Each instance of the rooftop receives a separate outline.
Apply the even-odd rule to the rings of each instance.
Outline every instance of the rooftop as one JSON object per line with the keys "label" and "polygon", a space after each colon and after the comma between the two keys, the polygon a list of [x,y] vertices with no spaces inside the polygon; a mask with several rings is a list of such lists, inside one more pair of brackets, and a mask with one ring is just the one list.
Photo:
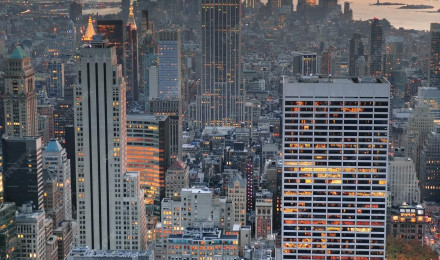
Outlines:
{"label": "rooftop", "polygon": [[10,57],[10,59],[22,59],[28,57],[29,57],[27,53],[25,51],[21,46],[17,46],[14,50]]}
{"label": "rooftop", "polygon": [[60,143],[59,143],[57,139],[51,139],[47,145],[45,149],[46,152],[60,152],[63,148]]}

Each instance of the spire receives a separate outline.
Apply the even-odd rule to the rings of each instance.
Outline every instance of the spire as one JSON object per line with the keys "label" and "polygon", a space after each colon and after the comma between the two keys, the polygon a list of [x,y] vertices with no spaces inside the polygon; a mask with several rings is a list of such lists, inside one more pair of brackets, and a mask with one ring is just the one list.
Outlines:
{"label": "spire", "polygon": [[129,11],[129,15],[127,25],[131,25],[132,27],[132,29],[137,29],[136,27],[136,23],[133,10],[133,6],[134,5],[130,4]]}
{"label": "spire", "polygon": [[95,28],[94,30],[93,22],[91,16],[89,16],[88,25],[85,33],[82,37],[82,40],[85,41],[90,41],[92,40],[94,35],[96,35]]}

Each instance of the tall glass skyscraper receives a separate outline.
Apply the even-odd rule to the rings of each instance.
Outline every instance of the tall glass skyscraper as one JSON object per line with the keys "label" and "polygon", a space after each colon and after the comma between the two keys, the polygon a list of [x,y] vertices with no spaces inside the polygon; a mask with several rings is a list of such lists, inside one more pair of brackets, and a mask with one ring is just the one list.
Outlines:
{"label": "tall glass skyscraper", "polygon": [[313,259],[358,259],[385,259],[386,231],[387,167],[389,98],[390,84],[384,79],[357,80],[349,79],[320,79],[312,76],[293,83],[284,82],[283,93],[284,128],[283,152],[282,241],[283,259]]}
{"label": "tall glass skyscraper", "polygon": [[180,31],[176,30],[163,30],[159,32],[159,81],[158,98],[164,100],[162,99],[171,100],[180,99],[181,95],[181,48]]}
{"label": "tall glass skyscraper", "polygon": [[197,92],[197,105],[196,126],[202,127],[207,126],[229,126],[236,125],[242,122],[244,118],[244,108],[243,103],[244,95],[241,87],[240,74],[240,65],[241,53],[240,46],[241,38],[240,7],[241,5],[240,0],[202,0],[202,79]]}
{"label": "tall glass skyscraper", "polygon": [[371,27],[370,46],[370,75],[374,76],[378,76],[382,74],[382,64],[383,44],[384,40],[383,39],[383,29],[382,25],[378,19],[375,17],[372,21]]}

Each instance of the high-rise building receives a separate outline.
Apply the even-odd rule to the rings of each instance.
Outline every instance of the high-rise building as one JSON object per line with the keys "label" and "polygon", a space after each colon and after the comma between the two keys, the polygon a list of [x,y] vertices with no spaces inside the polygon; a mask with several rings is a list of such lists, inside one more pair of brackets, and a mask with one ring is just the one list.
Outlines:
{"label": "high-rise building", "polygon": [[248,8],[255,8],[255,0],[245,0],[245,7]]}
{"label": "high-rise building", "polygon": [[82,16],[82,3],[80,2],[74,1],[70,3],[69,10],[69,19],[70,19],[75,22],[78,22]]}
{"label": "high-rise building", "polygon": [[181,84],[182,80],[181,75],[181,47],[180,30],[160,30],[159,33],[158,50],[159,48],[158,56],[159,54],[159,85],[158,98],[164,100],[173,100],[181,98]]}
{"label": "high-rise building", "polygon": [[181,189],[189,187],[189,167],[181,160],[177,159],[167,170],[165,176],[165,198],[181,198]]}
{"label": "high-rise building", "polygon": [[256,193],[255,216],[255,239],[261,238],[265,239],[272,234],[273,216],[273,209],[272,192],[265,190],[261,192]]}
{"label": "high-rise building", "polygon": [[37,108],[37,95],[35,91],[35,80],[34,71],[31,64],[30,58],[23,48],[19,46],[17,46],[7,61],[5,73],[5,95],[4,102],[5,124],[6,122],[5,130],[6,136],[11,137],[38,136]]}
{"label": "high-rise building", "polygon": [[127,171],[138,171],[140,174],[140,186],[144,193],[144,203],[150,205],[154,205],[158,208],[155,210],[160,216],[160,202],[165,196],[165,173],[169,165],[169,120],[167,116],[158,116],[143,114],[127,114],[127,129],[126,133],[127,139]]}
{"label": "high-rise building", "polygon": [[431,87],[435,87],[440,88],[440,23],[431,23],[430,32],[431,36],[430,47],[430,58],[429,79],[429,86]]}
{"label": "high-rise building", "polygon": [[108,40],[108,45],[116,48],[117,63],[122,65],[124,67],[125,58],[124,43],[124,28],[123,24],[124,24],[122,20],[97,20],[97,32],[100,34],[104,34],[106,39]]}
{"label": "high-rise building", "polygon": [[182,151],[182,108],[180,100],[177,99],[173,100],[168,100],[154,99],[149,101],[149,107],[147,111],[151,114],[158,115],[164,115],[168,116],[169,120],[169,125],[170,145],[170,149],[169,164],[173,163],[177,158],[181,158]]}
{"label": "high-rise building", "polygon": [[64,69],[64,63],[60,62],[55,60],[48,63],[48,76],[47,91],[48,97],[58,97],[56,98],[64,97],[64,88],[65,84]]}
{"label": "high-rise building", "polygon": [[246,184],[246,180],[240,176],[240,173],[236,173],[230,183],[228,187],[228,191],[227,196],[228,200],[230,200],[232,204],[231,213],[231,221],[232,225],[237,224],[246,225],[247,205],[247,194],[246,192],[247,188]]}
{"label": "high-rise building", "polygon": [[[77,217],[79,224],[79,245],[97,249],[122,250],[140,250],[145,247],[143,225],[146,212],[139,211],[141,198],[139,190],[131,187],[138,184],[133,174],[126,175],[126,97],[125,84],[122,74],[122,68],[117,63],[116,51],[114,47],[110,48],[102,41],[101,37],[95,36],[90,47],[81,48],[81,60],[79,74],[79,84],[75,90],[75,97],[77,101],[75,108],[75,144],[77,153],[76,160],[77,200]],[[126,216],[133,216],[133,220],[127,221]],[[135,216],[133,210],[143,215]],[[130,185],[129,190],[125,185]],[[126,239],[129,234],[131,239]]]}
{"label": "high-rise building", "polygon": [[133,10],[133,6],[131,4],[129,10],[129,15],[127,23],[125,29],[125,44],[124,42],[125,60],[124,75],[126,80],[127,90],[127,100],[130,102],[139,101],[139,96],[140,92],[139,85],[138,50],[138,40],[136,22],[134,16]]}
{"label": "high-rise building", "polygon": [[381,22],[376,18],[374,19],[373,19],[371,24],[370,45],[370,75],[374,76],[378,76],[382,74],[382,66],[383,44],[383,30]]}
{"label": "high-rise building", "polygon": [[244,119],[244,94],[241,86],[240,73],[241,47],[240,10],[241,0],[202,0],[202,74],[201,83],[197,92],[196,126],[202,127],[209,126],[231,126],[240,124]]}
{"label": "high-rise building", "polygon": [[20,214],[16,217],[17,235],[18,238],[17,255],[15,259],[23,260],[32,259],[36,259],[41,260],[46,259],[46,246],[45,213],[43,210],[36,211],[24,212]]}
{"label": "high-rise building", "polygon": [[6,202],[14,202],[18,205],[22,205],[31,201],[35,209],[43,209],[43,189],[42,156],[42,146],[40,137],[19,137],[12,138],[9,137],[2,139],[3,163],[3,173],[4,197]]}
{"label": "high-rise building", "polygon": [[58,187],[57,176],[51,172],[47,171],[48,170],[43,170],[43,176],[44,206],[46,217],[52,219],[54,223],[59,224],[63,219],[63,212],[61,204],[61,197],[59,193]]}
{"label": "high-rise building", "polygon": [[440,202],[440,148],[439,150],[440,142],[440,135],[438,127],[435,131],[429,133],[424,141],[423,146],[420,152],[420,162],[419,175],[421,195],[421,201],[429,201]]}
{"label": "high-rise building", "polygon": [[15,203],[2,203],[0,206],[0,259],[16,259],[17,247],[17,231],[15,219],[16,217],[16,207]]}
{"label": "high-rise building", "polygon": [[293,74],[296,75],[298,74],[303,76],[316,75],[318,72],[318,68],[317,55],[316,53],[308,52],[294,52],[293,55]]}
{"label": "high-rise building", "polygon": [[57,177],[57,183],[58,191],[60,198],[60,204],[62,208],[62,220],[72,220],[71,182],[70,161],[67,157],[66,149],[62,147],[60,143],[55,139],[51,139],[43,151],[43,168],[47,170],[53,174]]}
{"label": "high-rise building", "polygon": [[353,33],[353,35],[351,39],[350,38],[349,55],[349,76],[353,76],[352,77],[366,74],[366,71],[358,71],[356,65],[356,63],[360,57],[364,57],[365,56],[365,52],[364,45],[362,40],[362,36],[358,33]]}
{"label": "high-rise building", "polygon": [[121,3],[121,17],[124,23],[127,23],[129,18],[129,11],[131,3],[131,0],[122,0]]}
{"label": "high-rise building", "polygon": [[389,191],[391,194],[391,203],[393,207],[401,205],[405,202],[408,203],[420,203],[420,192],[419,183],[415,167],[414,161],[407,157],[392,157],[389,162],[389,172],[388,177],[389,187]]}
{"label": "high-rise building", "polygon": [[291,83],[285,78],[283,89],[283,174],[283,208],[282,241],[283,259],[314,257],[330,258],[334,256],[340,258],[364,257],[368,259],[385,258],[387,186],[389,94],[390,86],[386,80],[377,78],[369,81],[352,79],[321,79],[314,77]]}

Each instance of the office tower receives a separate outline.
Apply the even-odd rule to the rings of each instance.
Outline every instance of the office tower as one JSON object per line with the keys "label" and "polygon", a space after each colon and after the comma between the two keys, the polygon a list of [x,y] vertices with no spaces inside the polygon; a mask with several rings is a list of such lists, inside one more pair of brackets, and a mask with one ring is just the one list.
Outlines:
{"label": "office tower", "polygon": [[129,11],[131,4],[131,0],[121,0],[121,17],[125,25],[128,21],[129,19],[129,15],[130,9]]}
{"label": "office tower", "polygon": [[227,197],[232,203],[231,214],[231,225],[238,224],[245,225],[247,218],[246,219],[247,211],[247,194],[246,192],[247,188],[246,184],[246,180],[241,177],[240,173],[236,173],[231,181],[228,186]]}
{"label": "office tower", "polygon": [[83,35],[81,39],[84,43],[88,43],[92,41],[94,35],[95,37],[96,33],[95,29],[93,25],[93,21],[91,17],[92,16],[89,16],[88,23],[86,31]]}
{"label": "office tower", "polygon": [[38,105],[37,106],[37,112],[39,116],[46,116],[48,120],[48,125],[47,123],[48,131],[48,135],[49,139],[46,139],[43,143],[47,143],[51,137],[52,139],[54,136],[54,123],[55,119],[54,110],[54,106],[50,104],[40,104]]}
{"label": "office tower", "polygon": [[429,86],[431,87],[435,87],[440,88],[440,24],[438,23],[431,23],[430,30],[431,37],[430,46],[430,57],[429,80]]}
{"label": "office tower", "polygon": [[16,217],[16,208],[15,203],[2,203],[0,206],[0,259],[16,259],[17,247],[17,231],[15,219]]}
{"label": "office tower", "polygon": [[[75,108],[75,144],[77,153],[76,162],[77,198],[77,207],[79,226],[79,245],[96,249],[123,250],[139,250],[146,246],[142,242],[142,215],[136,217],[136,221],[120,221],[127,216],[132,214],[131,210],[140,206],[131,208],[127,205],[137,205],[140,198],[138,193],[124,187],[127,180],[132,184],[134,176],[126,176],[126,112],[125,83],[122,77],[122,67],[117,64],[116,51],[114,47],[110,48],[96,35],[90,45],[81,49],[81,60],[79,74],[79,84],[75,90],[75,97],[77,101]],[[136,224],[139,234],[128,241],[121,231],[126,229],[130,234]]]}
{"label": "office tower", "polygon": [[353,77],[355,76],[359,76],[360,74],[365,75],[367,71],[361,71],[357,70],[356,63],[359,59],[360,57],[364,57],[365,55],[365,50],[361,34],[357,33],[353,33],[353,35],[351,39],[350,38],[349,55],[349,76]]}
{"label": "office tower", "polygon": [[403,37],[391,37],[386,40],[386,44],[384,58],[384,63],[383,72],[384,76],[389,77],[391,77],[393,71],[397,71],[402,69],[402,57],[404,53],[403,52]]}
{"label": "office tower", "polygon": [[303,76],[316,75],[318,72],[318,68],[317,55],[316,53],[308,52],[293,52],[293,75],[299,75]]}
{"label": "office tower", "polygon": [[59,224],[63,219],[63,210],[60,204],[62,198],[61,197],[57,186],[58,184],[56,175],[46,170],[43,170],[43,182],[44,200],[43,200],[45,212],[47,217],[53,220],[54,223]]}
{"label": "office tower", "polygon": [[82,17],[82,4],[83,3],[74,1],[75,2],[70,3],[69,10],[69,19],[70,19],[75,22],[79,22],[81,17]]}
{"label": "office tower", "polygon": [[11,137],[36,136],[38,134],[37,115],[37,95],[35,91],[35,80],[34,71],[31,64],[30,58],[25,52],[22,47],[17,46],[7,61],[4,79],[5,77],[5,94],[4,103],[5,121],[6,125],[5,130],[6,136]]}
{"label": "office tower", "polygon": [[434,131],[429,133],[427,136],[420,153],[420,160],[419,177],[421,193],[421,201],[427,201],[440,202],[440,169],[440,149],[438,148],[440,144],[440,139],[439,128]]}
{"label": "office tower", "polygon": [[420,175],[420,154],[425,143],[427,137],[429,133],[433,131],[435,127],[434,125],[433,118],[430,116],[428,107],[420,106],[416,106],[414,110],[409,117],[404,129],[403,138],[402,144],[405,149],[407,153],[406,155],[411,158],[414,162],[416,168],[416,172]]}
{"label": "office tower", "polygon": [[189,167],[181,160],[177,159],[167,170],[165,176],[165,198],[181,198],[181,189],[189,187]]}
{"label": "office tower", "polygon": [[201,83],[197,92],[196,126],[200,127],[211,126],[231,126],[240,124],[244,118],[244,94],[241,86],[240,73],[241,48],[240,9],[241,4],[239,0],[202,0],[202,74]]}
{"label": "office tower", "polygon": [[375,79],[368,81],[361,81],[356,79],[320,79],[316,77],[290,83],[284,82],[283,91],[283,184],[283,208],[282,241],[283,259],[314,257],[329,258],[333,257],[343,258],[364,257],[369,259],[385,257],[385,241],[387,186],[389,93],[389,83],[384,79]]}
{"label": "office tower", "polygon": [[405,202],[407,203],[420,202],[420,189],[418,185],[418,180],[414,162],[411,158],[405,157],[392,157],[389,162],[389,172],[388,179],[391,196],[391,203],[393,207],[401,205]]}
{"label": "office tower", "polygon": [[56,259],[66,259],[67,256],[70,252],[71,251],[74,240],[74,230],[76,223],[75,221],[64,221],[57,227],[53,230],[53,234],[58,237],[57,238],[58,250],[58,258]]}
{"label": "office tower", "polygon": [[185,228],[199,227],[204,225],[204,223],[211,223],[213,219],[212,212],[213,214],[212,191],[207,188],[189,188],[187,189],[182,189],[181,194],[181,202],[185,203],[181,206],[181,226]]}
{"label": "office tower", "polygon": [[272,196],[273,206],[273,226],[272,230],[280,231],[281,227],[282,203],[281,204],[282,195],[281,191],[282,183],[282,164],[274,160],[268,160],[265,165],[265,170],[267,182],[265,188],[270,191],[272,191],[273,197]]}
{"label": "office tower", "polygon": [[182,108],[180,100],[165,100],[155,99],[149,101],[149,109],[147,110],[150,114],[159,115],[167,115],[169,119],[169,125],[170,145],[170,149],[169,164],[173,163],[177,158],[181,158],[182,152]]}
{"label": "office tower", "polygon": [[370,45],[370,75],[374,76],[378,76],[382,74],[382,63],[383,41],[383,30],[382,25],[379,20],[376,18],[374,19],[373,19],[371,24]]}
{"label": "office tower", "polygon": [[64,63],[57,61],[54,60],[48,63],[48,74],[47,91],[48,97],[55,97],[59,98],[64,97],[65,78],[64,75]]}
{"label": "office tower", "polygon": [[58,100],[56,107],[54,108],[53,115],[53,133],[54,131],[53,137],[58,139],[61,143],[64,143],[66,139],[66,127],[70,125],[71,126],[72,126],[74,122],[74,118],[73,103],[72,101],[68,101],[65,97],[64,100]]}
{"label": "office tower", "polygon": [[46,242],[45,219],[45,213],[42,209],[38,211],[27,211],[20,214],[16,217],[17,234],[18,240],[17,252],[17,256],[15,259],[21,260],[30,259],[46,259]]}
{"label": "office tower", "polygon": [[2,139],[3,163],[3,172],[4,198],[6,202],[14,202],[18,205],[22,205],[31,201],[35,209],[43,209],[43,187],[42,164],[42,146],[40,137],[28,137],[14,138],[9,137]]}
{"label": "office tower", "polygon": [[38,136],[41,136],[42,146],[45,146],[49,140],[50,139],[49,132],[49,120],[48,116],[44,115],[38,115]]}
{"label": "office tower", "polygon": [[256,193],[255,216],[255,239],[261,238],[265,239],[272,234],[273,216],[273,203],[272,199],[273,193],[267,190],[263,190],[263,191]]}
{"label": "office tower", "polygon": [[124,28],[122,20],[97,20],[97,32],[100,34],[104,34],[106,39],[108,40],[108,45],[116,48],[116,52],[117,60],[117,64],[121,64],[124,68],[125,57],[124,44]]}
{"label": "office tower", "polygon": [[125,60],[124,75],[126,80],[127,90],[127,98],[129,102],[139,101],[139,96],[140,92],[139,85],[138,50],[138,42],[136,22],[134,16],[133,10],[133,6],[130,4],[128,21],[125,28],[125,44],[124,42]]}
{"label": "office tower", "polygon": [[181,73],[181,47],[180,30],[161,30],[159,33],[159,40],[158,44],[159,54],[159,89],[158,98],[164,100],[181,99],[181,80],[182,82]]}
{"label": "office tower", "polygon": [[[253,160],[254,156],[252,155],[250,156],[244,160],[244,166],[242,165],[238,166],[242,168],[244,167],[244,170],[246,178],[246,211],[249,212],[253,211],[255,190],[254,191],[254,187],[257,188],[259,184],[255,185],[254,184],[254,178],[255,180],[254,171],[254,164]],[[232,157],[237,157],[234,155],[232,155]],[[258,176],[256,179],[257,179],[258,182]]]}
{"label": "office tower", "polygon": [[336,57],[335,48],[333,47],[329,47],[327,50],[322,53],[321,58],[320,70],[320,74],[329,75],[335,75],[336,70],[336,66],[335,55]]}
{"label": "office tower", "polygon": [[159,80],[158,67],[158,46],[155,40],[154,35],[151,29],[147,31],[145,38],[141,39],[141,43],[139,47],[139,58],[140,80],[140,86],[144,86],[143,92],[144,96],[144,107],[148,110],[150,99],[158,97]]}
{"label": "office tower", "polygon": [[139,39],[140,39],[147,36],[148,30],[151,30],[149,24],[149,15],[148,10],[142,10],[141,15],[141,27]]}
{"label": "office tower", "polygon": [[345,3],[344,1],[344,11],[343,13],[345,18],[349,20],[352,20],[353,18],[353,11],[350,7],[350,2],[346,1]]}
{"label": "office tower", "polygon": [[62,147],[60,143],[55,139],[51,139],[43,151],[43,168],[55,175],[57,179],[57,183],[58,191],[60,198],[59,202],[62,208],[62,220],[71,220],[72,218],[71,186],[71,174],[70,161],[67,157],[66,149]]}
{"label": "office tower", "polygon": [[165,172],[169,165],[169,120],[167,116],[158,116],[143,114],[127,114],[127,129],[126,133],[127,139],[127,171],[139,171],[140,175],[140,184],[144,194],[144,203],[155,207],[156,214],[160,216],[160,203],[165,194],[164,186],[165,178]]}

